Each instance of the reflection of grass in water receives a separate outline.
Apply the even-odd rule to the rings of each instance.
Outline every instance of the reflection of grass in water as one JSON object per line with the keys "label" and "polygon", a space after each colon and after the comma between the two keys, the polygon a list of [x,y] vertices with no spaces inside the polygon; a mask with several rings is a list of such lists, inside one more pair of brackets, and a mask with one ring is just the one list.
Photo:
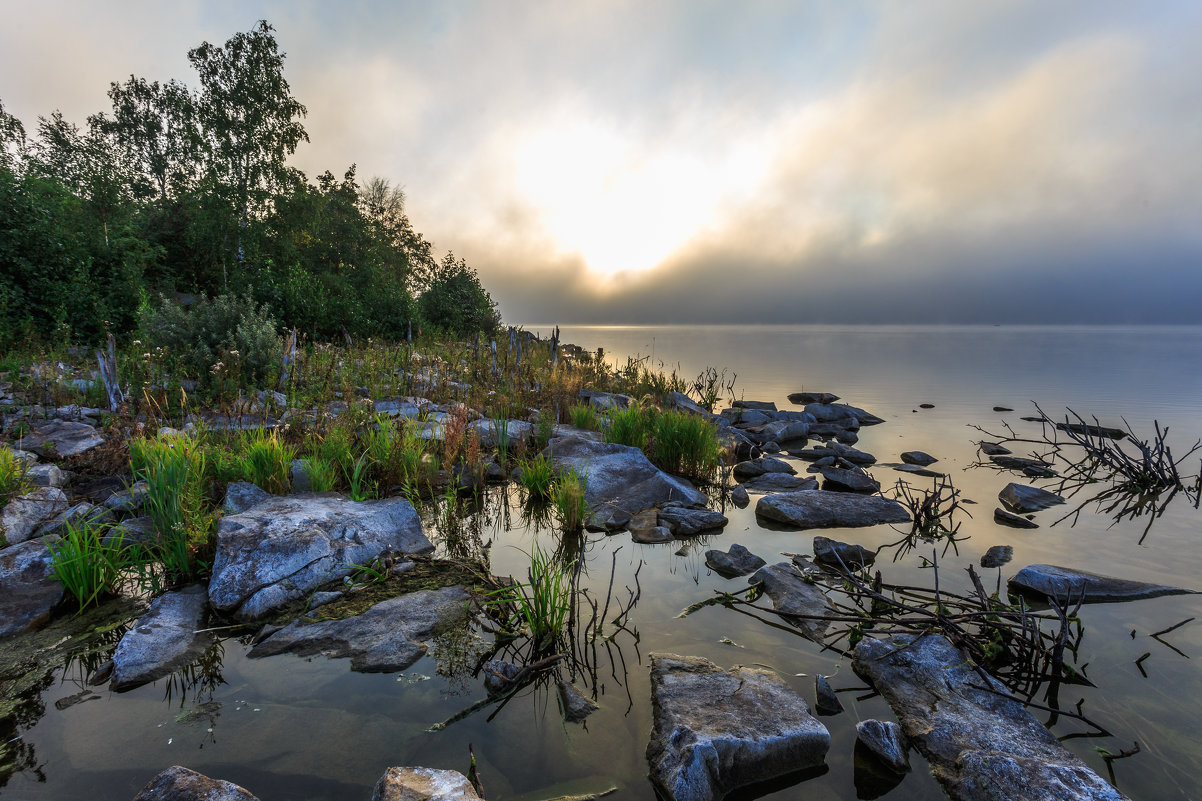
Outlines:
{"label": "reflection of grass in water", "polygon": [[450,694],[459,695],[467,694],[475,691],[473,672],[483,656],[490,651],[490,646],[469,626],[453,626],[442,631],[429,641],[429,656],[435,660],[437,674],[448,679]]}

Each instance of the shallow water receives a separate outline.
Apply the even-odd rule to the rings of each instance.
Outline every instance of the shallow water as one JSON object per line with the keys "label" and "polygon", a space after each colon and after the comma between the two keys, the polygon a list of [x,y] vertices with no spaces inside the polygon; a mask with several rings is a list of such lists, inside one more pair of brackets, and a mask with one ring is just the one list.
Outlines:
{"label": "shallow water", "polygon": [[[643,756],[650,727],[648,653],[658,651],[704,656],[720,664],[769,664],[812,702],[814,673],[830,675],[847,711],[822,719],[833,735],[825,772],[791,778],[753,792],[779,799],[855,799],[854,724],[859,718],[892,716],[881,698],[860,698],[862,683],[836,653],[718,606],[676,620],[679,611],[719,589],[738,589],[744,581],[722,579],[704,567],[704,550],[740,543],[774,563],[781,552],[809,552],[813,532],[772,532],[756,524],[753,506],[726,510],[731,522],[719,536],[663,546],[639,546],[622,536],[587,535],[587,585],[593,598],[603,598],[615,564],[615,600],[637,585],[642,594],[630,618],[639,638],[621,633],[573,678],[586,690],[596,686],[601,709],[582,725],[562,723],[553,689],[528,689],[493,715],[493,706],[434,733],[426,729],[485,697],[478,681],[462,675],[464,638],[436,642],[431,654],[402,674],[352,674],[347,661],[285,656],[250,661],[237,638],[222,641],[208,688],[163,681],[119,695],[102,688],[93,699],[60,709],[54,704],[83,690],[80,667],[60,669],[17,734],[26,765],[0,786],[0,797],[18,799],[131,798],[155,772],[176,763],[241,784],[265,799],[364,799],[387,766],[413,764],[466,771],[471,743],[490,799],[530,799],[619,787],[613,798],[654,798]],[[1145,519],[1117,522],[1087,510],[1075,526],[1049,524],[1061,515],[1054,509],[1037,514],[1040,530],[1018,531],[993,524],[997,492],[1017,475],[973,467],[977,425],[998,431],[1003,420],[1030,432],[1018,416],[1033,413],[1032,400],[1055,418],[1068,408],[1146,433],[1157,419],[1189,446],[1202,430],[1202,328],[1082,328],[718,327],[563,327],[562,339],[617,356],[646,354],[689,379],[710,365],[736,371],[739,396],[789,407],[785,395],[798,390],[830,390],[886,419],[885,425],[862,429],[859,447],[889,462],[911,448],[933,453],[973,505],[957,553],[939,554],[941,583],[960,591],[968,585],[963,569],[993,544],[1014,545],[1014,561],[1000,571],[1002,580],[1027,563],[1052,562],[1141,580],[1200,587],[1202,513],[1175,501],[1140,545]],[[1202,681],[1194,656],[1202,652],[1202,622],[1188,623],[1165,637],[1183,656],[1147,635],[1202,612],[1200,596],[1174,596],[1130,603],[1087,606],[1080,657],[1096,687],[1065,687],[1060,698],[1111,730],[1113,738],[1069,738],[1064,743],[1105,776],[1107,768],[1094,747],[1118,751],[1139,741],[1140,754],[1112,763],[1119,788],[1134,798],[1202,798],[1202,748],[1194,738]],[[490,492],[472,523],[481,540],[491,540],[494,573],[522,575],[531,542],[554,549],[561,538],[551,530],[525,525],[516,490]],[[929,584],[929,545],[898,561],[878,561],[887,582]],[[943,797],[916,754],[913,772],[882,798],[935,799]],[[889,526],[821,533],[874,548],[899,538]],[[1052,730],[1061,737],[1086,732],[1087,726],[1062,718]],[[879,465],[871,471],[887,487],[900,475]],[[989,588],[999,571],[982,571]],[[1014,407],[1014,413],[994,413],[994,405]]]}

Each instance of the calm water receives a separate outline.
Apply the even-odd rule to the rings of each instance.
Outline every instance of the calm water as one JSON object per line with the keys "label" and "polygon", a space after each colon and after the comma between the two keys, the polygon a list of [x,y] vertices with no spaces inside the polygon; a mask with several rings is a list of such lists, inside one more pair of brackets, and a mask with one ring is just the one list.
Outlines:
{"label": "calm water", "polygon": [[[582,726],[562,723],[553,690],[529,689],[496,713],[493,706],[435,733],[426,729],[485,696],[478,683],[455,668],[469,642],[450,637],[404,674],[352,674],[347,661],[287,656],[248,661],[242,642],[223,641],[219,685],[186,690],[165,681],[117,696],[103,689],[97,699],[59,710],[54,702],[80,692],[82,672],[73,666],[58,672],[41,699],[46,711],[20,732],[31,766],[13,775],[0,790],[3,799],[131,798],[154,773],[174,763],[241,784],[265,799],[364,799],[386,766],[414,764],[465,771],[472,743],[490,799],[532,799],[619,786],[618,799],[653,799],[643,756],[650,727],[647,654],[656,650],[703,656],[722,664],[769,664],[812,701],[814,673],[829,674],[836,689],[862,686],[837,654],[718,606],[678,620],[676,613],[719,588],[740,588],[705,569],[704,550],[739,542],[773,563],[781,552],[809,552],[813,533],[775,532],[757,526],[753,507],[726,510],[731,522],[721,535],[686,545],[638,546],[623,536],[587,536],[588,587],[603,598],[613,564],[617,599],[637,583],[643,593],[631,617],[639,639],[623,634],[588,659],[595,670],[574,677],[581,687],[597,687],[601,709]],[[1014,476],[973,468],[977,424],[993,431],[1033,411],[1032,400],[1054,417],[1070,407],[1107,425],[1128,422],[1142,433],[1157,419],[1187,448],[1202,430],[1202,328],[1091,328],[715,327],[562,327],[562,339],[590,348],[603,346],[611,359],[642,354],[690,379],[709,365],[737,372],[736,394],[791,409],[786,394],[800,390],[832,391],[888,421],[862,431],[859,446],[890,462],[910,448],[933,453],[966,496],[979,502],[960,531],[970,537],[940,561],[943,586],[964,589],[966,567],[993,544],[1013,545],[1015,553],[1002,578],[1028,563],[1051,562],[1137,579],[1202,588],[1202,514],[1181,503],[1171,506],[1140,545],[1144,520],[1116,523],[1089,512],[1074,526],[1049,526],[1056,510],[1039,513],[1040,530],[1016,531],[992,523],[996,494]],[[1096,745],[1116,752],[1139,741],[1141,754],[1113,763],[1118,786],[1135,799],[1202,798],[1202,748],[1195,736],[1201,701],[1202,622],[1189,623],[1166,637],[1179,654],[1147,635],[1202,612],[1199,596],[1178,596],[1131,603],[1085,607],[1081,659],[1096,687],[1066,687],[1061,696],[1115,733],[1107,740],[1073,737],[1064,743],[1106,776]],[[833,737],[825,774],[759,791],[783,799],[857,799],[852,758],[856,720],[891,715],[882,700],[843,692],[844,714],[823,719]],[[471,523],[481,540],[492,539],[493,572],[521,574],[531,542],[557,548],[560,539],[552,530],[525,523],[513,491],[491,493]],[[935,799],[943,797],[916,754],[913,772],[883,799]],[[903,561],[878,563],[888,582],[929,583],[920,548]],[[822,533],[873,548],[898,539],[889,526]],[[1053,730],[1062,737],[1080,733],[1087,727],[1064,719]],[[899,475],[879,466],[872,472],[887,487]],[[1143,677],[1134,661],[1148,652]],[[994,413],[994,405],[1013,407],[1014,413]]]}

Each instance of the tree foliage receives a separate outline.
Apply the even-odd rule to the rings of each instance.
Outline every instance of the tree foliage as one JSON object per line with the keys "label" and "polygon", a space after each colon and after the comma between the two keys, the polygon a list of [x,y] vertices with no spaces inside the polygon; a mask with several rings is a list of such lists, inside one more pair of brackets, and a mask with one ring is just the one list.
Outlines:
{"label": "tree foliage", "polygon": [[[495,328],[499,321],[495,304],[467,262],[448,253],[441,259],[408,217],[404,190],[382,177],[360,184],[353,165],[339,177],[328,171],[311,180],[287,162],[308,136],[302,123],[307,108],[292,95],[272,27],[265,20],[218,46],[205,41],[187,54],[199,80],[196,89],[176,80],[158,81],[133,75],[109,86],[110,109],[77,125],[56,111],[38,119],[32,134],[0,104],[0,349],[38,338],[92,342],[107,330],[128,334],[152,318],[136,313],[153,297],[173,298],[176,293],[241,299],[249,319],[321,338],[404,336],[412,325],[459,334]],[[229,343],[207,343],[207,359]]]}

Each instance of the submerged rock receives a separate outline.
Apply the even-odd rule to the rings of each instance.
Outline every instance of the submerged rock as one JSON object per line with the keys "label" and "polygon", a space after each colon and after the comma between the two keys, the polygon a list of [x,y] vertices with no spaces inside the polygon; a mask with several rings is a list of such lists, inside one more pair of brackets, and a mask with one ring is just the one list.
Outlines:
{"label": "submerged rock", "polygon": [[425,641],[444,629],[467,622],[469,594],[461,585],[434,590],[423,590],[383,601],[354,616],[338,620],[313,621],[301,618],[270,634],[254,646],[248,654],[252,659],[290,652],[304,657],[321,654],[334,658],[350,657],[352,670],[363,672],[388,672],[404,670],[423,656],[427,649]]}
{"label": "submerged rock", "polygon": [[1042,510],[1058,504],[1065,504],[1065,499],[1059,495],[1034,486],[1011,483],[999,492],[999,498],[1009,511],[1016,513],[1028,513]]}
{"label": "submerged rock", "polygon": [[121,639],[113,656],[112,690],[123,691],[144,684],[164,676],[194,660],[203,650],[207,637],[195,633],[203,619],[207,600],[205,588],[199,584],[178,591],[170,592],[154,600],[149,609]]}
{"label": "submerged rock", "polygon": [[870,476],[862,472],[832,467],[824,467],[820,471],[824,479],[823,489],[829,491],[868,494],[879,492],[880,484]]}
{"label": "submerged rock", "polygon": [[580,693],[574,685],[564,680],[558,680],[557,686],[561,709],[564,719],[570,722],[577,723],[584,720],[599,708],[597,704]]}
{"label": "submerged rock", "polygon": [[374,786],[371,801],[482,801],[470,782],[462,773],[451,770],[440,770],[421,767],[390,767]]}
{"label": "submerged rock", "polygon": [[[1118,801],[1126,798],[1059,743],[1044,725],[1008,696],[1002,684],[975,672],[966,656],[941,635],[918,636],[896,635],[888,639],[865,638],[856,646],[853,669],[887,699],[910,743],[929,761],[932,774],[954,801],[1042,801],[1049,799],[1076,801]],[[994,692],[978,689],[973,685],[990,687]]]}
{"label": "submerged rock", "polygon": [[830,716],[838,714],[844,711],[843,705],[824,674],[815,675],[816,709],[819,715]]}
{"label": "submerged rock", "polygon": [[1009,455],[1013,452],[1000,444],[986,441],[979,441],[978,446],[982,453],[988,456],[1003,455]]}
{"label": "submerged rock", "polygon": [[1054,425],[1060,430],[1070,433],[1098,438],[1104,438],[1118,441],[1127,437],[1128,432],[1122,429],[1082,423],[1059,422]]}
{"label": "submerged rock", "polygon": [[922,467],[926,467],[938,461],[938,459],[922,451],[909,451],[899,454],[903,463]]}
{"label": "submerged rock", "polygon": [[985,568],[998,568],[1010,562],[1013,556],[1013,547],[1006,545],[996,545],[989,548],[979,561],[981,566]]}
{"label": "submerged rock", "polygon": [[815,536],[813,540],[813,549],[815,562],[840,569],[857,570],[865,566],[873,564],[875,560],[876,552],[863,547],[857,544],[851,544],[834,540],[821,536]]}
{"label": "submerged rock", "polygon": [[167,769],[155,776],[135,797],[133,801],[260,801],[255,796],[243,788],[228,781],[212,779],[199,773],[177,765]]}
{"label": "submerged rock", "polygon": [[1050,465],[1038,459],[1005,455],[990,456],[990,461],[1002,468],[1020,471],[1030,475],[1055,475]]}
{"label": "submerged rock", "polygon": [[0,550],[0,639],[29,631],[49,619],[52,610],[64,597],[64,586],[54,577],[51,552],[43,540],[35,539]]}
{"label": "submerged rock", "polygon": [[12,498],[4,507],[0,519],[0,531],[9,546],[19,544],[31,538],[38,527],[45,521],[67,510],[69,503],[66,495],[61,489],[54,487],[42,487]]}
{"label": "submerged rock", "polygon": [[731,502],[738,508],[742,509],[749,505],[750,499],[746,486],[741,484],[733,488],[730,495]]}
{"label": "submerged rock", "polygon": [[896,773],[903,773],[909,771],[908,751],[899,725],[891,721],[883,722],[872,718],[857,723],[857,743],[861,744],[877,758],[883,766]]}
{"label": "submerged rock", "polygon": [[672,476],[651,464],[640,449],[613,443],[596,442],[582,437],[565,437],[556,440],[549,451],[558,469],[573,468],[585,478],[585,496],[589,506],[591,524],[607,528],[622,528],[636,513],[666,501],[678,501],[687,506],[704,506],[707,498],[686,480]]}
{"label": "submerged rock", "polygon": [[762,474],[745,480],[742,485],[747,490],[762,493],[801,490],[815,490],[819,487],[816,478],[780,472]]}
{"label": "submerged rock", "polygon": [[76,456],[103,444],[103,437],[94,426],[81,422],[72,422],[60,420],[51,420],[39,426],[22,439],[22,448],[37,453],[39,456],[61,458]]}
{"label": "submerged rock", "polygon": [[830,743],[829,731],[810,713],[806,702],[775,674],[765,669],[738,667],[726,671],[703,658],[651,653],[651,674],[653,729],[646,753],[652,780],[669,801],[717,801],[734,789],[823,763]]}
{"label": "submerged rock", "polygon": [[208,594],[213,608],[252,620],[290,601],[304,597],[321,584],[349,573],[354,565],[367,563],[384,552],[418,554],[433,551],[433,546],[423,533],[420,520],[410,502],[399,497],[358,503],[333,493],[316,496],[275,496],[243,513],[224,517],[218,525],[216,552]]}
{"label": "submerged rock", "polygon": [[884,523],[902,523],[910,521],[910,515],[903,506],[896,501],[882,497],[817,490],[785,493],[762,496],[757,503],[756,515],[771,521],[801,529],[818,528],[869,526]]}
{"label": "submerged rock", "polygon": [[748,580],[750,585],[759,585],[772,602],[774,608],[786,621],[795,626],[809,639],[819,642],[830,623],[824,618],[835,611],[823,588],[792,562],[783,562],[761,568]]}
{"label": "submerged rock", "polygon": [[710,550],[706,552],[705,557],[706,565],[724,577],[731,578],[749,574],[764,566],[767,562],[740,544],[732,544],[726,553],[719,550]]}
{"label": "submerged rock", "polygon": [[1056,599],[1062,604],[1079,602],[1114,602],[1136,600],[1179,594],[1196,594],[1193,590],[1116,578],[1070,568],[1043,564],[1033,564],[1021,569],[1008,583],[1012,589],[1028,593],[1045,595]]}
{"label": "submerged rock", "polygon": [[1039,525],[1033,521],[1021,516],[1008,511],[999,507],[994,510],[994,520],[998,524],[1020,529],[1034,529],[1039,528]]}

